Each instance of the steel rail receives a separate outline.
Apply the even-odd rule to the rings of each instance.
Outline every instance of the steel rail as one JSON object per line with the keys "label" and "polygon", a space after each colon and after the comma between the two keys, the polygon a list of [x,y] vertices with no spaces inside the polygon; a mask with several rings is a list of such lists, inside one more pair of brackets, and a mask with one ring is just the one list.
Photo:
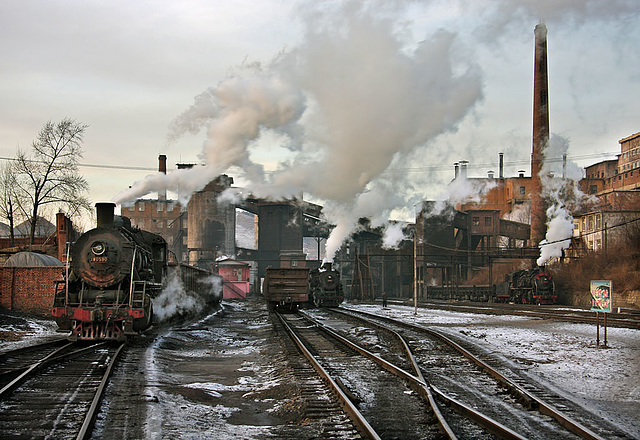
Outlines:
{"label": "steel rail", "polygon": [[464,416],[473,421],[501,439],[526,440],[526,438],[495,420],[445,394],[428,383],[425,379],[405,339],[398,333],[377,323],[358,317],[357,318],[394,334],[402,344],[416,375],[414,375],[343,337],[329,327],[303,312],[301,312],[316,324],[348,346],[376,362],[388,371],[408,381],[412,388],[428,401],[442,429],[451,440],[457,438],[449,426],[441,412],[433,396],[434,392],[442,400],[451,406]]}
{"label": "steel rail", "polygon": [[82,426],[76,438],[78,440],[84,440],[90,437],[92,431],[94,426],[100,404],[113,369],[122,351],[126,344],[124,341],[116,350],[110,361],[99,386],[93,399],[87,415],[86,415]]}
{"label": "steel rail", "polygon": [[[76,344],[71,341],[43,358],[27,367],[18,369],[13,371],[24,371],[6,385],[0,390],[0,399],[5,398],[32,375],[44,367],[49,365],[58,360],[75,356],[98,346],[106,344],[102,343],[94,344],[70,353],[62,354],[61,353],[68,348]],[[9,375],[11,372],[7,372]]]}
{"label": "steel rail", "polygon": [[[593,312],[585,310],[581,310],[570,312],[555,311],[554,309],[539,310],[507,308],[493,308],[487,305],[459,304],[448,304],[444,303],[419,301],[417,306],[429,308],[460,311],[474,313],[481,313],[495,315],[503,315],[507,314],[512,315],[532,317],[577,323],[595,324],[598,321]],[[608,326],[621,328],[640,329],[640,320],[638,316],[628,313],[608,313]],[[400,305],[405,305],[402,301],[389,300],[389,303]]]}
{"label": "steel rail", "polygon": [[60,338],[49,341],[35,344],[16,348],[5,351],[0,352],[0,361],[4,358],[9,358],[18,354],[32,350],[37,349],[51,345],[54,345],[61,342],[67,341],[68,340],[64,337]]}
{"label": "steel rail", "polygon": [[398,325],[405,326],[419,332],[424,332],[439,339],[465,356],[493,377],[504,386],[509,389],[512,394],[526,402],[530,408],[538,410],[540,413],[551,417],[562,426],[569,431],[583,438],[591,440],[606,440],[580,423],[563,414],[552,405],[546,402],[540,398],[528,392],[514,382],[451,339],[441,333],[431,329],[413,324],[396,320],[388,317],[362,311],[349,310],[348,312],[369,316]]}
{"label": "steel rail", "polygon": [[57,355],[74,344],[72,343],[68,343],[38,361],[23,369],[24,371],[0,390],[0,399],[1,399],[7,396],[30,376],[41,368],[49,364],[55,359]]}
{"label": "steel rail", "polygon": [[282,316],[276,312],[277,317],[291,338],[321,377],[325,380],[336,394],[342,407],[349,416],[361,434],[366,438],[374,440],[381,440],[380,436],[375,431],[364,417],[357,409],[340,387],[331,377],[327,371],[322,366],[308,349],[303,342],[295,333],[295,332]]}

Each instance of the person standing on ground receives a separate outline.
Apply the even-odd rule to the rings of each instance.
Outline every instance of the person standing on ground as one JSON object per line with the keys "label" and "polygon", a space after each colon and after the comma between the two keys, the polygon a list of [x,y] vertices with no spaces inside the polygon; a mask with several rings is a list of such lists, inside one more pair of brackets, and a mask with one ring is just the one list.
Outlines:
{"label": "person standing on ground", "polygon": [[382,302],[383,308],[387,308],[387,294],[388,293],[384,292],[382,294]]}

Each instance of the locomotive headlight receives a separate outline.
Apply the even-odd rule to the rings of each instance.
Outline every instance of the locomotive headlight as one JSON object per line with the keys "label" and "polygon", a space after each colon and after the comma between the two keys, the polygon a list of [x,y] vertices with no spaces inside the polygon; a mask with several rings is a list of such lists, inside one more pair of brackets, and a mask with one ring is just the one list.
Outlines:
{"label": "locomotive headlight", "polygon": [[91,245],[91,250],[94,255],[99,256],[103,254],[106,250],[106,246],[101,242],[96,242]]}

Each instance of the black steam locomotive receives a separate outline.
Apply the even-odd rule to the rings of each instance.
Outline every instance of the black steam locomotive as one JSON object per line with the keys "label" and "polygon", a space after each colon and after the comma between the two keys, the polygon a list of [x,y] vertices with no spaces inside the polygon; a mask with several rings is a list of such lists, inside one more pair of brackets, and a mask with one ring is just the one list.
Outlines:
{"label": "black steam locomotive", "polygon": [[343,287],[340,281],[340,275],[338,271],[333,270],[331,263],[325,263],[321,268],[313,269],[309,272],[309,300],[314,306],[319,307],[323,306],[328,307],[337,307],[344,299]]}
{"label": "black steam locomotive", "polygon": [[167,276],[167,243],[161,236],[132,227],[129,218],[114,215],[115,204],[111,203],[98,203],[97,208],[97,227],[81,235],[71,249],[64,281],[57,283],[52,314],[60,329],[70,331],[69,340],[86,339],[110,339],[125,340],[128,336],[138,334],[151,325],[153,314],[152,300],[160,294]]}
{"label": "black steam locomotive", "polygon": [[496,284],[496,302],[509,302],[525,304],[553,304],[557,303],[557,296],[554,282],[551,274],[542,267],[535,267],[535,268],[517,271],[506,275],[504,282]]}
{"label": "black steam locomotive", "polygon": [[343,288],[340,281],[340,273],[332,269],[331,263],[326,263],[320,268],[312,269],[297,267],[267,268],[263,286],[263,293],[271,309],[296,312],[299,307],[337,307],[344,299]]}

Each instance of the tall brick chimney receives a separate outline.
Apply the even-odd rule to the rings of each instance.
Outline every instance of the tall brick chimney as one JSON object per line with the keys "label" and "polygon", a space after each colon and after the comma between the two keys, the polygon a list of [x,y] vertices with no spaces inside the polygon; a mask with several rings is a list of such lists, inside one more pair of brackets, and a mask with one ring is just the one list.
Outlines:
{"label": "tall brick chimney", "polygon": [[543,240],[546,234],[546,205],[541,195],[542,188],[540,174],[543,163],[543,152],[549,141],[548,83],[547,64],[547,27],[541,22],[535,28],[534,88],[533,103],[533,134],[531,162],[531,176],[532,180],[531,193],[531,237],[532,243],[535,247]]}
{"label": "tall brick chimney", "polygon": [[[158,171],[162,173],[166,174],[167,170],[167,156],[165,155],[159,155],[158,159],[159,161],[159,166]],[[166,200],[167,193],[165,189],[158,191],[158,201],[162,201]]]}

